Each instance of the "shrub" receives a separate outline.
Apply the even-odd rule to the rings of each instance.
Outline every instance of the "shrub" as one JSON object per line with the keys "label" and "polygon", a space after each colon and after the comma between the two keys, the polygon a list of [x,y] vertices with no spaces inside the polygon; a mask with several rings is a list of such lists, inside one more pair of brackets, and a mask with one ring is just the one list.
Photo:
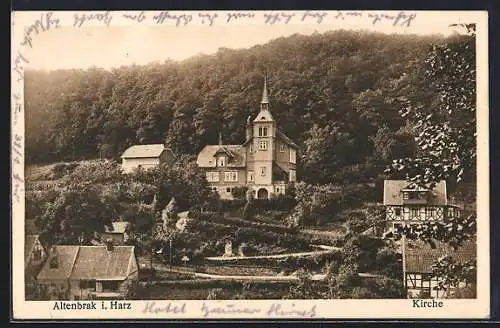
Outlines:
{"label": "shrub", "polygon": [[58,179],[74,171],[79,165],[78,163],[57,163],[59,164],[55,164],[52,168],[52,175],[53,179]]}
{"label": "shrub", "polygon": [[242,186],[238,187],[234,187],[231,191],[232,196],[236,199],[246,200],[246,194],[248,190],[248,187],[246,186]]}

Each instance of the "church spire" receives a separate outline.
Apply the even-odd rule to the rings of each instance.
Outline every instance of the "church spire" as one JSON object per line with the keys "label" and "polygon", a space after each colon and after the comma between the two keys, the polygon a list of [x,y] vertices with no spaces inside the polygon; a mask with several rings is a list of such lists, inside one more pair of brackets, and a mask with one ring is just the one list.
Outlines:
{"label": "church spire", "polygon": [[269,103],[267,85],[267,77],[265,74],[264,79],[264,83],[263,88],[262,99],[260,105],[260,111],[257,116],[254,120],[253,122],[255,122],[260,121],[258,122],[269,121],[269,122],[274,121],[274,120],[269,109]]}
{"label": "church spire", "polygon": [[219,139],[218,144],[220,145],[224,144],[222,142],[222,132],[219,132]]}
{"label": "church spire", "polygon": [[268,96],[267,85],[267,76],[265,76],[264,81],[263,91],[262,96],[261,105],[268,104],[269,104]]}

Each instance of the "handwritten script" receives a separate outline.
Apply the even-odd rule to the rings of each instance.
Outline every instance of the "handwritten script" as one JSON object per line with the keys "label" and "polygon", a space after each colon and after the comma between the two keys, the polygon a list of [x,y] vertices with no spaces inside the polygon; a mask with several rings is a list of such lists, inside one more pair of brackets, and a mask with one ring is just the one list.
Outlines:
{"label": "handwritten script", "polygon": [[[13,135],[12,156],[14,164],[22,165],[21,159],[23,158],[23,151],[22,147],[23,137],[17,133]],[[13,170],[12,183],[13,181],[13,197],[16,202],[19,203],[21,202],[21,198],[19,194],[21,190],[21,184],[24,184],[24,180],[22,176],[17,171]]]}
{"label": "handwritten script", "polygon": [[252,307],[238,306],[235,304],[227,304],[223,306],[214,305],[203,302],[201,309],[204,319],[215,315],[215,317],[222,316],[229,314],[260,314],[265,317],[272,317],[276,318],[285,317],[312,318],[316,316],[316,305],[309,307],[299,307],[294,303],[287,305],[278,303],[274,303],[269,306],[264,308]]}

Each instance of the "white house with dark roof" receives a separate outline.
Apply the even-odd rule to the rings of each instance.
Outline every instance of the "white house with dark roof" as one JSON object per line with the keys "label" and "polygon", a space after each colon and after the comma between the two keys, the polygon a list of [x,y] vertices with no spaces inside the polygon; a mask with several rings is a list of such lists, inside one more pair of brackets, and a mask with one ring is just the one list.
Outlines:
{"label": "white house with dark roof", "polygon": [[167,148],[162,144],[149,144],[145,145],[136,145],[132,146],[125,150],[121,157],[122,161],[122,167],[123,171],[127,173],[131,172],[135,169],[141,167],[145,169],[152,168],[168,161],[173,158],[174,154],[169,148]]}
{"label": "white house with dark roof", "polygon": [[133,246],[115,246],[111,243],[105,246],[92,246],[58,245],[52,247],[47,259],[37,277],[38,285],[45,287],[48,298],[52,300],[78,300],[111,298],[115,299],[123,297],[123,292],[120,288],[126,281],[133,280],[138,281],[138,265]]}
{"label": "white house with dark roof", "polygon": [[413,183],[403,180],[384,180],[384,189],[383,204],[386,208],[386,220],[388,223],[387,229],[393,228],[399,225],[410,225],[432,220],[442,220],[448,217],[460,215],[460,207],[448,203],[446,184],[445,180],[438,182],[432,189],[419,187]]}
{"label": "white house with dark roof", "polygon": [[270,110],[267,87],[267,83],[265,79],[264,84],[260,110],[254,118],[248,117],[246,125],[246,140],[240,145],[224,145],[220,134],[218,145],[206,145],[197,156],[197,165],[205,170],[207,179],[212,189],[218,192],[222,199],[231,199],[233,187],[247,186],[254,191],[257,198],[262,199],[267,199],[274,195],[285,193],[287,184],[297,181],[296,166],[298,146],[288,137],[278,129],[278,125]]}
{"label": "white house with dark roof", "polygon": [[113,221],[111,227],[106,226],[105,231],[101,233],[101,240],[105,241],[109,239],[112,240],[115,245],[122,245],[128,240],[130,223],[125,221]]}

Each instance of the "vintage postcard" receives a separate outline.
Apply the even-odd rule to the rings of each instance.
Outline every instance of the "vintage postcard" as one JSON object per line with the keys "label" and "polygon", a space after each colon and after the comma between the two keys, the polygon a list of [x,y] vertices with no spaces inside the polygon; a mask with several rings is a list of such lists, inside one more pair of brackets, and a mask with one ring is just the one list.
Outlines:
{"label": "vintage postcard", "polygon": [[475,11],[142,11],[12,12],[12,279],[13,319],[336,319],[487,318],[489,314],[488,67],[487,12]]}

